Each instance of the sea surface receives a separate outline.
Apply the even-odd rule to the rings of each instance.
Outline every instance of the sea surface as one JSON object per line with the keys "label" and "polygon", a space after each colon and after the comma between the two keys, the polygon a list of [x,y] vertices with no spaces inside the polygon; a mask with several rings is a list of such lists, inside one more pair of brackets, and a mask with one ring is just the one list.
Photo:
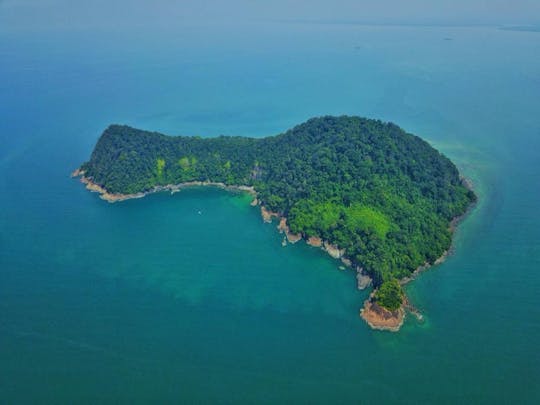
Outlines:
{"label": "sea surface", "polygon": [[[0,28],[0,403],[138,403],[143,402],[300,403],[409,403],[540,404],[540,32],[501,31],[495,27],[393,26],[267,22],[230,25],[178,27],[154,31],[32,30]],[[223,134],[261,137],[281,132],[309,118],[328,114],[357,115],[391,121],[427,140],[453,160],[464,175],[472,180],[480,202],[457,229],[454,254],[443,264],[431,269],[405,288],[411,300],[426,317],[422,323],[409,316],[399,333],[372,331],[359,317],[359,310],[370,291],[357,291],[355,274],[319,250],[300,243],[283,247],[275,224],[265,224],[248,196],[210,188],[194,188],[109,205],[69,176],[89,156],[101,132],[112,122],[173,134],[212,136]]]}

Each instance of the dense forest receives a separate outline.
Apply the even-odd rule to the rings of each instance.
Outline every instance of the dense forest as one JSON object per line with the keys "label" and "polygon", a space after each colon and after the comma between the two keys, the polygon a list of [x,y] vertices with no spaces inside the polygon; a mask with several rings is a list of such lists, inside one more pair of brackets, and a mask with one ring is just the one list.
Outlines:
{"label": "dense forest", "polygon": [[425,262],[432,263],[451,245],[450,220],[464,213],[476,196],[462,184],[457,168],[451,161],[418,137],[407,133],[394,124],[350,116],[332,117],[328,116],[309,120],[280,135],[265,138],[225,137],[209,138],[178,136],[172,137],[118,125],[109,126],[99,139],[89,161],[81,166],[87,177],[110,192],[127,194],[150,190],[155,186],[194,181],[222,182],[229,185],[246,185],[254,187],[262,205],[287,217],[291,231],[308,237],[317,236],[345,250],[345,256],[371,276],[380,293],[376,296],[380,304],[390,309],[394,308],[402,293],[395,280],[405,277]]}

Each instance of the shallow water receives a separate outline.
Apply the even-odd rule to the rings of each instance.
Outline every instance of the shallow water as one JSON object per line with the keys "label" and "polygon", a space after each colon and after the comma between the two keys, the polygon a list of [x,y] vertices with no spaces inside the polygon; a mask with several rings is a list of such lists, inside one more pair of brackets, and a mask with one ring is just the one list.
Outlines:
{"label": "shallow water", "polygon": [[[540,163],[540,34],[483,28],[283,24],[273,23],[176,32],[126,36],[79,32],[72,35],[50,32],[40,35],[0,30],[0,236],[0,402],[65,402],[170,401],[273,402],[284,400],[305,402],[506,403],[538,403],[540,360],[536,345],[540,336],[540,313],[537,296],[540,285]],[[263,136],[280,132],[314,115],[346,113],[390,120],[425,138],[450,157],[473,182],[481,200],[455,233],[455,254],[407,286],[409,297],[425,316],[423,324],[409,317],[399,334],[372,331],[357,315],[368,292],[357,292],[355,276],[319,250],[300,243],[283,247],[275,225],[264,224],[248,196],[198,187],[172,195],[163,193],[115,204],[105,203],[68,175],[88,157],[101,131],[112,122],[175,134]]]}

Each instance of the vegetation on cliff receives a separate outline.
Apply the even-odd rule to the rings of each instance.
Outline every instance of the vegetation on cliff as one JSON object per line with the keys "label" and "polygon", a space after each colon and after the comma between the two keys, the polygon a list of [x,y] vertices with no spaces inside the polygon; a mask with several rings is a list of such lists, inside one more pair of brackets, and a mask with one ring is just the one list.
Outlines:
{"label": "vegetation on cliff", "polygon": [[382,283],[377,290],[375,294],[375,302],[381,306],[390,310],[391,311],[397,310],[402,304],[404,296],[402,289],[399,283],[396,279],[392,279]]}
{"label": "vegetation on cliff", "polygon": [[112,124],[101,136],[88,162],[81,167],[87,177],[111,193],[128,194],[147,191],[156,186],[194,181],[222,182],[229,185],[253,186],[263,206],[286,217],[291,231],[308,237],[317,236],[344,250],[345,256],[371,276],[375,287],[380,287],[376,301],[391,310],[401,298],[401,288],[393,281],[407,276],[422,264],[433,262],[449,248],[451,241],[450,220],[464,213],[476,196],[463,185],[457,170],[452,162],[420,138],[407,133],[394,124],[356,117],[343,116],[314,118],[280,135],[265,138],[227,137],[208,138],[179,136],[173,137]]}

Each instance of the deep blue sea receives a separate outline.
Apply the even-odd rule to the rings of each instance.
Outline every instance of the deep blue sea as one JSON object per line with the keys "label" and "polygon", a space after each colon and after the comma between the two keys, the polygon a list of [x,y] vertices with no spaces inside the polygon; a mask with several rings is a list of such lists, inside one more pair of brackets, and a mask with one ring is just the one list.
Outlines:
{"label": "deep blue sea", "polygon": [[[155,31],[34,31],[0,29],[0,403],[136,403],[140,402],[301,403],[390,403],[540,404],[540,33],[505,31],[492,27],[418,27],[262,22],[208,27],[195,25]],[[430,142],[454,161],[464,175],[472,180],[480,201],[455,234],[455,253],[442,265],[431,269],[405,288],[411,300],[426,317],[421,324],[410,316],[399,333],[372,331],[358,316],[368,291],[357,291],[355,275],[319,250],[302,243],[283,247],[275,225],[265,224],[247,196],[213,189],[189,189],[173,195],[163,193],[115,204],[106,203],[69,176],[89,156],[100,133],[112,122],[170,134],[263,136],[277,134],[309,118],[328,114],[351,114],[392,121]]]}

